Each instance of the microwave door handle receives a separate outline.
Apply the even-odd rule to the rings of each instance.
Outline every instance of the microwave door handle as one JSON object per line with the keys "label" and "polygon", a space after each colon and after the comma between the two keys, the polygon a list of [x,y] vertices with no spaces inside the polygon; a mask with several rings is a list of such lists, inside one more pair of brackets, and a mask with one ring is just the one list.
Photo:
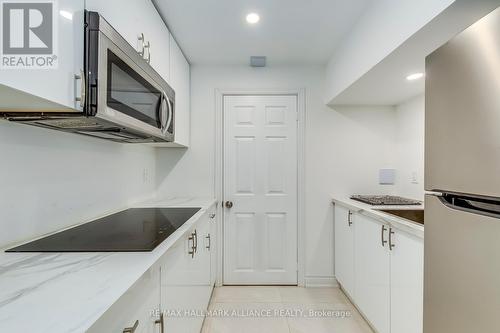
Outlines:
{"label": "microwave door handle", "polygon": [[165,95],[162,91],[160,100],[158,104],[158,106],[156,111],[156,115],[160,126],[158,127],[162,128],[163,124],[162,114],[163,112],[163,107]]}
{"label": "microwave door handle", "polygon": [[166,95],[167,103],[168,119],[166,123],[165,129],[167,129],[169,128],[172,121],[173,115],[173,111],[171,106],[170,99]]}

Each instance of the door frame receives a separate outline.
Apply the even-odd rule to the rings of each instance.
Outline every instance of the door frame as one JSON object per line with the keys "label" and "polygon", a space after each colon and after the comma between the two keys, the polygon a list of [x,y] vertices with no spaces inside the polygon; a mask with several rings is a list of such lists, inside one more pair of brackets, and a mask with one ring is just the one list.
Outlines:
{"label": "door frame", "polygon": [[305,246],[305,148],[306,126],[306,88],[300,88],[298,89],[291,89],[277,90],[273,89],[247,90],[227,90],[215,89],[215,164],[214,181],[215,195],[218,203],[217,208],[217,214],[219,217],[217,227],[217,273],[216,286],[223,286],[224,240],[224,210],[223,206],[224,192],[224,185],[223,181],[224,169],[224,96],[267,96],[280,95],[297,96],[297,102],[298,123],[297,132],[297,280],[298,286],[305,287],[305,259],[306,255]]}

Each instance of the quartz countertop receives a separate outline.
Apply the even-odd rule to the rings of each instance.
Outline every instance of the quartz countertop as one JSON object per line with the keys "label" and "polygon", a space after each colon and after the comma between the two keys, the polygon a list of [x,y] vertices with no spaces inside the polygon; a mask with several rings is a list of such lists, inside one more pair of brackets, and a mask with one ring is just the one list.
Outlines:
{"label": "quartz countertop", "polygon": [[424,238],[424,225],[412,221],[404,218],[378,211],[378,209],[391,210],[407,210],[424,209],[424,205],[407,205],[385,206],[375,206],[367,204],[345,197],[332,195],[332,201],[349,209],[356,212],[382,221],[397,229],[401,230],[421,238]]}
{"label": "quartz countertop", "polygon": [[201,209],[163,242],[151,252],[52,253],[0,253],[0,332],[84,332],[89,328],[173,245],[177,242],[186,231],[215,203],[215,199],[205,198],[171,198],[169,199],[155,199],[131,206],[134,207],[200,207]]}

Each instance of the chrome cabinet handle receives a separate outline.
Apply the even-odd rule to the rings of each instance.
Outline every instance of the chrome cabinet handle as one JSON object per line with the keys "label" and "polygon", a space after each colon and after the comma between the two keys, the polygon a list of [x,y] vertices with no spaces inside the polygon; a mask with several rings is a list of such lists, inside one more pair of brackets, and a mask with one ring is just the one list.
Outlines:
{"label": "chrome cabinet handle", "polygon": [[352,226],[353,222],[352,221],[352,216],[353,214],[349,209],[348,214],[348,226]]}
{"label": "chrome cabinet handle", "polygon": [[207,244],[206,249],[210,250],[211,248],[211,237],[209,233],[205,238],[208,239],[208,246]]}
{"label": "chrome cabinet handle", "polygon": [[195,228],[194,235],[194,252],[197,253],[198,242],[198,238],[197,231]]}
{"label": "chrome cabinet handle", "polygon": [[225,207],[229,209],[233,207],[233,202],[230,201],[226,201],[225,203]]}
{"label": "chrome cabinet handle", "polygon": [[[146,59],[145,57],[146,62],[149,63],[150,63],[151,54],[150,51],[150,43],[149,41],[144,45],[144,49],[147,49],[148,52],[147,53],[148,55]],[[145,54],[145,51],[144,52]]]}
{"label": "chrome cabinet handle", "polygon": [[123,333],[134,333],[136,330],[139,324],[139,322],[137,319],[132,327],[128,327],[123,329]]}
{"label": "chrome cabinet handle", "polygon": [[194,232],[193,234],[192,232],[190,237],[188,237],[188,248],[189,246],[189,242],[192,242],[190,247],[191,249],[192,250],[188,251],[188,255],[189,253],[193,259],[195,254],[194,237]]}
{"label": "chrome cabinet handle", "polygon": [[392,252],[392,250],[395,246],[395,244],[393,244],[392,240],[392,236],[394,233],[393,229],[391,228],[389,228],[389,248]]}
{"label": "chrome cabinet handle", "polygon": [[388,241],[384,239],[385,232],[387,229],[385,225],[382,225],[381,232],[381,243],[382,247],[385,247],[385,245],[387,242]]}
{"label": "chrome cabinet handle", "polygon": [[141,50],[138,50],[138,54],[142,57],[144,57],[145,47],[145,38],[143,33],[142,33],[138,35],[138,41],[141,42]]}
{"label": "chrome cabinet handle", "polygon": [[155,320],[155,324],[159,324],[160,326],[160,333],[164,333],[164,316],[162,312],[160,315],[160,318],[157,320]]}
{"label": "chrome cabinet handle", "polygon": [[76,102],[80,102],[80,106],[83,108],[85,106],[86,90],[86,81],[85,74],[83,70],[80,70],[80,74],[79,75],[77,74],[74,76],[75,80],[81,80],[80,97],[75,97]]}

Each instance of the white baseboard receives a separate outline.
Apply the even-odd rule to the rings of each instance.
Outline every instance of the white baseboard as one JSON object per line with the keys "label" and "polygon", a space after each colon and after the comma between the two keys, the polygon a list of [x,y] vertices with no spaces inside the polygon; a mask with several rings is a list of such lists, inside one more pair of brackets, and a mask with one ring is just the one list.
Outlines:
{"label": "white baseboard", "polygon": [[333,276],[329,277],[313,276],[306,276],[305,279],[305,287],[312,287],[310,288],[317,287],[339,287],[339,285],[337,281]]}

